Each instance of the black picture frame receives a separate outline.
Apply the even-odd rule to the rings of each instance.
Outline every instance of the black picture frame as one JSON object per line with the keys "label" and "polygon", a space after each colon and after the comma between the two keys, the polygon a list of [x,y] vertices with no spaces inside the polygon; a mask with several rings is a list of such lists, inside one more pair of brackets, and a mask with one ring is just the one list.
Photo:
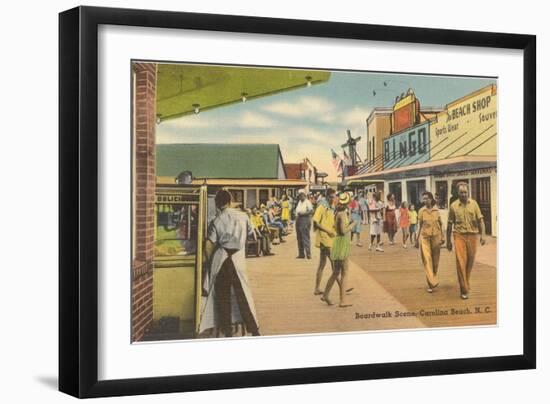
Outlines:
{"label": "black picture frame", "polygon": [[[79,398],[299,384],[510,370],[536,368],[536,210],[534,206],[536,199],[536,36],[528,35],[314,21],[144,10],[79,7],[60,13],[59,18],[59,253],[59,390]],[[98,93],[98,28],[100,24],[232,32],[448,45],[518,49],[523,51],[523,147],[524,205],[531,208],[524,210],[523,249],[523,351],[521,355],[324,367],[304,368],[98,381]]]}

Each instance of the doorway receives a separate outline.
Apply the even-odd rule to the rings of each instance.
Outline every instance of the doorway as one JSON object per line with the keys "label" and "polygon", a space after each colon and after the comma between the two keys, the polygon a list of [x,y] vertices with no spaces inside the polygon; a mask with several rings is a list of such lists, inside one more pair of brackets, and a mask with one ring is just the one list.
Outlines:
{"label": "doorway", "polygon": [[484,219],[485,226],[486,230],[486,234],[492,234],[491,219],[491,196],[490,181],[490,177],[485,177],[479,178],[472,179],[472,186],[471,195],[473,199],[477,201]]}
{"label": "doorway", "polygon": [[400,206],[402,199],[402,187],[401,182],[393,182],[388,184],[389,192],[390,193],[394,194],[395,198],[395,202],[396,206]]}
{"label": "doorway", "polygon": [[426,191],[426,180],[418,180],[414,181],[407,181],[407,201],[409,205],[414,204],[417,209],[422,205],[422,193]]}

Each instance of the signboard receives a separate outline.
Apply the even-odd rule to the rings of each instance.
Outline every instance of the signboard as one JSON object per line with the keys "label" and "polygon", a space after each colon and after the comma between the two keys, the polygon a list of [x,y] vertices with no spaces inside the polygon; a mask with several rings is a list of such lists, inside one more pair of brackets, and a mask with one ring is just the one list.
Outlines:
{"label": "signboard", "polygon": [[398,132],[414,125],[417,121],[417,116],[419,108],[419,103],[413,94],[406,96],[406,97],[395,104],[393,114],[393,131]]}
{"label": "signboard", "polygon": [[384,169],[388,169],[426,162],[429,160],[430,153],[429,146],[429,122],[425,122],[396,134],[384,140]]}
{"label": "signboard", "polygon": [[164,194],[156,193],[155,198],[156,196],[156,204],[177,204],[196,203],[196,195],[194,198],[187,194]]}
{"label": "signboard", "polygon": [[437,120],[430,127],[431,153],[431,160],[439,160],[468,155],[483,156],[496,156],[497,138],[497,98],[496,85],[490,85],[447,105],[446,110],[437,115]]}

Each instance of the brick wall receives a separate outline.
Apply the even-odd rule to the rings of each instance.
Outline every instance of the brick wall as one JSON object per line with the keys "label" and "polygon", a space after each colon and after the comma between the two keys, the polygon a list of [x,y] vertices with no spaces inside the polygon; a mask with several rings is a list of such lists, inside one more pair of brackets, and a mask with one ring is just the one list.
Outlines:
{"label": "brick wall", "polygon": [[153,317],[153,267],[154,245],[154,207],[155,185],[155,142],[156,108],[156,63],[132,63],[133,71],[135,75],[134,94],[134,176],[133,183],[135,196],[134,201],[135,214],[134,219],[134,253],[132,269],[132,341],[140,340],[150,325]]}

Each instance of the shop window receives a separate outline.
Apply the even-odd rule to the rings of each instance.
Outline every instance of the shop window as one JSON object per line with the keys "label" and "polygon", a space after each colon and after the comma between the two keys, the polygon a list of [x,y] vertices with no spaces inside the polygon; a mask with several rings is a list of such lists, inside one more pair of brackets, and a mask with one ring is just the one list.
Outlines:
{"label": "shop window", "polygon": [[259,204],[262,205],[262,204],[266,205],[269,198],[269,190],[265,189],[260,189],[259,192]]}
{"label": "shop window", "polygon": [[389,193],[393,193],[395,197],[395,202],[398,207],[401,204],[402,200],[402,187],[401,182],[392,182],[394,183],[389,183]]}
{"label": "shop window", "polygon": [[247,189],[246,200],[246,207],[249,208],[255,207],[257,202],[256,199],[256,189]]}
{"label": "shop window", "polygon": [[232,206],[236,208],[242,208],[243,206],[244,193],[243,190],[229,190],[230,193],[232,198]]}
{"label": "shop window", "polygon": [[196,246],[198,215],[198,206],[194,204],[157,204],[155,207],[156,218],[155,235],[155,257],[193,255],[196,253]]}
{"label": "shop window", "polygon": [[426,180],[417,180],[415,181],[407,181],[407,201],[409,205],[414,204],[416,210],[420,207],[422,203],[422,193],[426,191]]}
{"label": "shop window", "polygon": [[448,184],[446,180],[444,181],[436,181],[435,186],[436,190],[435,191],[434,197],[436,201],[437,205],[439,209],[448,209]]}

